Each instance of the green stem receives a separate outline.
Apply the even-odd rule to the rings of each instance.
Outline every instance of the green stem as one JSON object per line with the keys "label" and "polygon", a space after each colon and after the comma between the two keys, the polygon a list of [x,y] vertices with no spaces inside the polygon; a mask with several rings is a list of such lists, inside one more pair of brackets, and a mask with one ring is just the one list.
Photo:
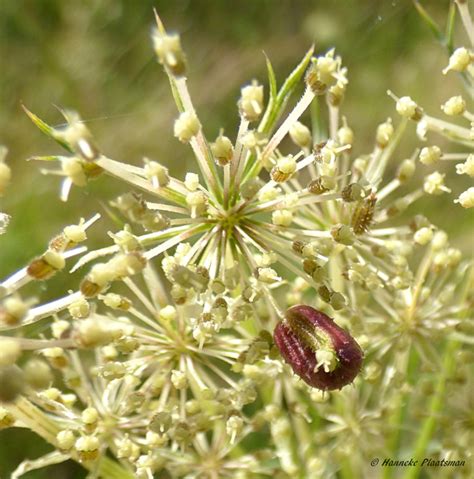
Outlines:
{"label": "green stem", "polygon": [[414,479],[418,478],[421,471],[421,462],[425,455],[432,437],[436,429],[438,418],[442,411],[447,388],[447,380],[454,372],[456,366],[455,353],[458,348],[460,343],[456,341],[449,341],[445,348],[442,370],[438,380],[434,394],[430,402],[428,412],[415,445],[413,459],[418,462],[416,467],[408,468],[403,478],[406,479]]}
{"label": "green stem", "polygon": [[[342,456],[339,464],[340,468],[338,472],[338,476],[342,479],[352,479],[355,477],[362,477],[360,470],[356,470],[351,460],[351,456],[346,454],[343,458]],[[342,396],[339,395],[335,398],[335,402],[338,413],[341,417],[344,417],[347,406]]]}
{"label": "green stem", "polygon": [[[398,392],[395,398],[392,400],[394,404],[393,411],[389,419],[389,426],[392,431],[388,439],[388,445],[387,450],[390,452],[391,456],[397,459],[401,436],[401,425],[403,424],[407,409],[406,401],[408,394],[407,392]],[[400,370],[405,372],[410,384],[413,382],[413,377],[416,370],[417,362],[417,358],[414,352],[413,348],[409,351],[404,351],[404,353],[400,359]],[[393,475],[395,471],[392,467],[385,467],[383,470],[383,479],[390,479]]]}

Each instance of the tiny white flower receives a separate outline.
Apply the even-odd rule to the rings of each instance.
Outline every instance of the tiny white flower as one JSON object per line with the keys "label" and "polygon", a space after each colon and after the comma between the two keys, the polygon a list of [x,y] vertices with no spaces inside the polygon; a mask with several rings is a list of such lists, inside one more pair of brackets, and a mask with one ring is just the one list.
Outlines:
{"label": "tiny white flower", "polygon": [[441,149],[437,146],[433,145],[433,146],[426,147],[422,148],[422,149],[419,154],[419,160],[422,164],[427,165],[431,165],[435,163],[440,159],[441,155]]}
{"label": "tiny white flower", "polygon": [[396,109],[399,114],[404,117],[411,118],[415,115],[418,106],[416,102],[412,100],[409,96],[404,96],[399,99],[396,103]]}
{"label": "tiny white flower", "polygon": [[470,177],[474,177],[474,154],[469,154],[465,162],[456,165],[456,170],[457,174],[466,174],[470,176]]}
{"label": "tiny white flower", "polygon": [[308,127],[301,122],[297,121],[292,126],[289,131],[289,135],[294,143],[301,148],[310,148],[312,143],[312,136],[310,131]]}
{"label": "tiny white flower", "polygon": [[454,116],[463,114],[466,109],[466,103],[462,96],[453,96],[444,103],[441,107],[444,113],[450,116]]}
{"label": "tiny white flower", "polygon": [[184,183],[187,189],[192,192],[197,190],[199,186],[199,177],[197,174],[188,172],[185,176],[185,180]]}
{"label": "tiny white flower", "polygon": [[288,226],[292,223],[293,219],[293,215],[291,211],[284,209],[280,210],[277,210],[272,213],[272,222],[274,225],[281,226]]}
{"label": "tiny white flower", "polygon": [[431,228],[427,227],[423,227],[416,231],[414,235],[414,240],[417,244],[421,245],[425,245],[429,243],[432,240],[433,236],[433,232]]}
{"label": "tiny white flower", "polygon": [[470,208],[474,207],[474,187],[470,187],[459,196],[460,197],[453,202],[458,203],[463,207],[466,208]]}
{"label": "tiny white flower", "polygon": [[187,111],[180,114],[174,125],[174,134],[181,142],[186,143],[190,141],[193,137],[197,135],[201,127],[200,123],[198,119],[195,114]]}
{"label": "tiny white flower", "polygon": [[242,88],[241,93],[241,98],[239,102],[239,105],[241,113],[246,119],[250,121],[254,121],[259,118],[263,111],[263,103],[264,97],[263,86],[254,81],[251,85],[246,86]]}
{"label": "tiny white flower", "polygon": [[444,185],[444,181],[445,175],[436,171],[426,177],[425,176],[424,187],[424,191],[429,194],[438,195],[442,194],[444,192],[450,192],[449,188]]}
{"label": "tiny white flower", "polygon": [[460,72],[465,71],[473,60],[473,56],[471,52],[463,47],[459,47],[452,53],[449,59],[448,66],[442,71],[444,75],[451,71],[455,71]]}

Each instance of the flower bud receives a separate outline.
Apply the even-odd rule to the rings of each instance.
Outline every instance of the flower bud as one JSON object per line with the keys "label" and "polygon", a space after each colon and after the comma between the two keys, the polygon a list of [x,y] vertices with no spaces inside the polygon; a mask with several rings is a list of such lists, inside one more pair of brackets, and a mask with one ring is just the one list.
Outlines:
{"label": "flower bud", "polygon": [[254,121],[259,118],[263,111],[263,101],[264,99],[263,86],[254,81],[251,85],[246,86],[241,89],[241,97],[239,101],[239,108],[242,116],[249,121]]}
{"label": "flower bud", "polygon": [[19,394],[21,394],[25,386],[23,373],[20,368],[14,365],[9,365],[7,366],[0,367],[0,402],[10,402],[15,400]]}
{"label": "flower bud", "polygon": [[124,310],[128,310],[131,306],[131,302],[126,298],[120,295],[113,293],[108,293],[108,294],[100,296],[99,297],[104,303],[107,306],[113,309]]}
{"label": "flower bud", "polygon": [[263,268],[258,268],[257,273],[257,277],[259,281],[270,284],[276,282],[281,281],[281,277],[279,277],[275,270],[271,268],[267,267]]}
{"label": "flower bud", "polygon": [[355,239],[354,233],[350,227],[346,225],[341,224],[334,226],[331,230],[331,235],[336,242],[346,245],[351,245],[354,243]]}
{"label": "flower bud", "polygon": [[432,245],[434,250],[438,251],[445,247],[448,243],[448,236],[446,232],[442,230],[439,230],[434,233],[432,241]]}
{"label": "flower bud", "polygon": [[21,322],[24,317],[28,314],[29,308],[28,304],[16,296],[12,296],[7,298],[0,307],[0,322],[8,325],[13,326]]}
{"label": "flower bud", "polygon": [[82,159],[86,162],[91,162],[97,159],[101,155],[90,132],[83,121],[81,119],[77,112],[68,110],[63,112],[68,124],[66,128],[60,130],[56,130],[56,136],[68,144],[71,149]]}
{"label": "flower bud", "polygon": [[392,122],[393,121],[388,117],[387,121],[381,124],[377,127],[376,136],[376,141],[377,145],[381,148],[385,148],[388,144],[392,137],[394,132],[394,128]]}
{"label": "flower bud", "polygon": [[57,369],[62,369],[68,367],[69,362],[68,358],[63,348],[58,347],[54,347],[52,348],[46,348],[42,350],[43,356],[47,359],[51,366]]}
{"label": "flower bud", "polygon": [[362,364],[363,353],[360,347],[348,332],[336,325],[331,318],[309,306],[299,305],[291,308],[286,312],[285,319],[276,326],[274,333],[275,343],[286,362],[290,365],[295,373],[311,386],[323,390],[339,389],[352,382],[359,372]]}
{"label": "flower bud", "polygon": [[115,328],[111,328],[111,324],[100,320],[89,318],[79,323],[76,332],[78,344],[82,347],[87,348],[92,348],[110,343],[120,335],[121,331]]}
{"label": "flower bud", "polygon": [[297,120],[292,126],[289,131],[289,135],[294,143],[301,148],[310,148],[312,143],[312,137],[309,128]]}
{"label": "flower bud", "polygon": [[286,156],[278,159],[277,163],[272,169],[270,175],[273,181],[280,183],[288,180],[296,171],[296,167],[297,167],[295,159],[291,156]]}
{"label": "flower bud", "polygon": [[61,159],[61,167],[63,172],[71,181],[75,185],[80,187],[84,187],[87,183],[87,176],[84,170],[84,161],[79,158],[75,157],[66,157]]}
{"label": "flower bud", "polygon": [[89,316],[90,312],[90,306],[88,302],[85,298],[81,298],[74,302],[69,305],[68,310],[71,315],[74,319],[83,319]]}
{"label": "flower bud", "polygon": [[153,41],[155,52],[158,57],[158,61],[174,75],[181,76],[185,74],[186,68],[185,56],[180,43],[180,38],[178,34],[164,34],[164,35],[157,31],[156,30],[153,36]]}
{"label": "flower bud", "polygon": [[325,93],[329,87],[336,83],[336,73],[340,66],[341,61],[339,57],[334,58],[334,50],[332,49],[323,56],[311,59],[311,65],[309,66],[305,76],[305,80],[308,87],[317,95],[321,95]]}
{"label": "flower bud", "polygon": [[119,440],[117,446],[118,446],[117,451],[117,458],[125,458],[132,462],[136,461],[140,453],[140,447],[127,438],[122,438],[124,439]]}
{"label": "flower bud", "polygon": [[162,447],[163,446],[168,442],[168,438],[167,434],[160,434],[152,431],[148,431],[146,434],[146,445],[152,448]]}
{"label": "flower bud", "polygon": [[470,208],[474,207],[474,187],[470,187],[459,196],[460,197],[453,202],[458,203],[463,207],[466,208]]}
{"label": "flower bud", "polygon": [[65,430],[61,430],[56,436],[57,445],[60,450],[64,452],[66,452],[70,450],[74,445],[76,441],[76,438],[72,430],[67,429]]}
{"label": "flower bud", "polygon": [[426,177],[425,176],[424,185],[424,191],[429,194],[435,195],[439,195],[445,192],[450,192],[449,188],[444,185],[445,174],[442,174],[436,171]]}
{"label": "flower bud", "polygon": [[80,460],[85,462],[90,461],[97,459],[99,452],[100,443],[98,438],[94,436],[82,436],[77,440],[75,444],[75,448],[79,456]]}
{"label": "flower bud", "polygon": [[329,302],[333,309],[337,311],[343,309],[346,305],[346,300],[343,294],[338,292],[332,292]]}
{"label": "flower bud", "polygon": [[21,354],[21,348],[19,342],[13,339],[7,338],[3,338],[5,339],[0,339],[0,367],[12,365],[17,361]]}
{"label": "flower bud", "polygon": [[261,179],[257,178],[251,178],[241,185],[240,193],[243,199],[248,200],[252,199],[261,189],[265,183]]}
{"label": "flower bud", "polygon": [[343,76],[345,69],[340,71],[339,78],[334,85],[329,88],[327,97],[329,103],[333,106],[338,106],[342,101],[344,97],[347,87],[348,82],[347,77]]}
{"label": "flower bud", "polygon": [[50,386],[54,378],[49,365],[45,362],[39,359],[33,358],[28,361],[23,367],[25,379],[28,385],[34,389],[38,390],[45,389]]}
{"label": "flower bud", "polygon": [[401,183],[405,182],[410,179],[413,175],[415,171],[416,166],[414,161],[411,159],[406,159],[404,160],[403,160],[399,167],[397,171],[397,178]]}
{"label": "flower bud", "polygon": [[191,217],[195,218],[202,215],[206,212],[207,208],[207,198],[206,194],[202,191],[194,191],[186,194],[186,202],[189,207],[191,211]]}
{"label": "flower bud", "polygon": [[453,96],[444,103],[441,108],[446,115],[452,116],[461,115],[465,112],[466,108],[466,103],[464,99],[460,96]]}
{"label": "flower bud", "polygon": [[35,259],[28,265],[27,269],[27,273],[33,278],[37,280],[45,280],[50,278],[58,271],[65,267],[65,262],[64,258],[61,253],[53,250],[48,250],[40,257]]}
{"label": "flower bud", "polygon": [[179,370],[173,370],[171,374],[171,382],[175,388],[179,390],[187,388],[188,384],[187,378],[185,373]]}
{"label": "flower bud", "polygon": [[343,125],[337,132],[337,136],[338,142],[342,145],[352,145],[354,141],[354,133],[352,129],[346,125]]}
{"label": "flower bud", "polygon": [[401,116],[409,118],[415,121],[419,121],[423,114],[422,110],[409,96],[404,96],[397,100],[396,105],[396,110]]}
{"label": "flower bud", "polygon": [[277,210],[272,213],[272,223],[277,226],[280,226],[289,227],[293,220],[293,215],[291,211],[284,209],[280,210]]}
{"label": "flower bud", "polygon": [[187,190],[191,191],[192,192],[196,191],[199,187],[199,177],[197,174],[188,172],[187,174],[186,172],[184,184]]}
{"label": "flower bud", "polygon": [[431,165],[437,162],[440,158],[442,153],[441,154],[441,150],[438,146],[432,145],[434,146],[426,147],[422,148],[419,155],[419,160],[422,164],[427,165]]}
{"label": "flower bud", "polygon": [[469,154],[464,163],[460,163],[456,165],[456,173],[459,174],[466,174],[471,177],[474,177],[474,154]]}
{"label": "flower bud", "polygon": [[222,134],[222,131],[214,143],[211,144],[211,150],[217,164],[221,166],[227,165],[231,160],[233,156],[234,151],[232,143],[230,139]]}
{"label": "flower bud", "polygon": [[83,423],[86,425],[90,426],[96,424],[99,418],[99,415],[98,410],[92,407],[89,407],[82,411],[81,418]]}
{"label": "flower bud", "polygon": [[145,161],[144,172],[147,178],[151,180],[152,183],[155,188],[159,188],[167,186],[170,182],[170,178],[168,173],[168,169],[159,163],[155,161],[150,161],[147,157],[143,160]]}
{"label": "flower bud", "polygon": [[307,188],[310,193],[318,195],[326,192],[334,188],[336,184],[335,179],[325,175],[323,175],[313,180],[308,183]]}
{"label": "flower bud", "polygon": [[199,132],[201,125],[198,119],[195,114],[187,111],[181,113],[177,120],[175,121],[174,126],[174,134],[180,141],[184,143],[188,143]]}
{"label": "flower bud", "polygon": [[461,72],[466,70],[471,62],[473,61],[474,57],[471,52],[469,52],[465,47],[460,47],[455,50],[450,56],[448,65],[443,71],[443,75],[451,71]]}
{"label": "flower bud", "polygon": [[433,231],[431,228],[427,227],[423,227],[421,228],[415,232],[414,237],[414,242],[420,245],[425,245],[429,243],[432,240],[433,236]]}
{"label": "flower bud", "polygon": [[235,438],[242,430],[244,425],[244,421],[241,417],[236,415],[231,415],[233,416],[230,416],[226,423],[226,430],[227,434],[231,437],[231,443],[235,442]]}

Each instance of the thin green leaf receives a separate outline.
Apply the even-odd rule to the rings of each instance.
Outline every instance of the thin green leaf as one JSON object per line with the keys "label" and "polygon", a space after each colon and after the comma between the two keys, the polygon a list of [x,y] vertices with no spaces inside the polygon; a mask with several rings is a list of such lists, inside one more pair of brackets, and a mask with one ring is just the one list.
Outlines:
{"label": "thin green leaf", "polygon": [[276,79],[273,68],[269,59],[267,55],[264,53],[266,60],[267,69],[268,73],[269,93],[269,98],[267,106],[264,114],[260,122],[259,126],[258,131],[263,131],[264,125],[268,124],[269,118],[270,118],[275,107],[276,98],[277,94],[277,88]]}
{"label": "thin green leaf", "polygon": [[29,110],[22,104],[23,109],[35,125],[46,135],[54,140],[65,149],[69,152],[73,154],[73,151],[69,144],[62,139],[57,133],[55,129],[42,120],[36,115]]}
{"label": "thin green leaf", "polygon": [[448,49],[450,55],[454,50],[453,44],[454,40],[454,27],[456,15],[456,5],[451,2],[448,14],[448,20],[447,20],[445,36],[446,46]]}
{"label": "thin green leaf", "polygon": [[438,40],[444,44],[445,38],[443,34],[436,23],[423,6],[419,2],[418,0],[414,0],[414,5],[420,15],[430,29]]}
{"label": "thin green leaf", "polygon": [[263,118],[258,130],[265,133],[269,133],[275,125],[285,106],[292,93],[293,93],[298,83],[304,74],[310,61],[314,51],[314,46],[312,46],[305,55],[302,60],[290,74],[285,81],[277,94],[274,104],[268,114]]}
{"label": "thin green leaf", "polygon": [[280,90],[277,97],[277,103],[282,103],[290,96],[294,89],[296,85],[300,80],[304,74],[310,61],[314,51],[314,44],[308,51],[305,55],[302,60],[297,66],[291,73],[285,81]]}
{"label": "thin green leaf", "polygon": [[266,62],[268,74],[269,90],[270,100],[271,101],[275,99],[277,95],[277,86],[275,74],[270,60],[266,54],[264,53],[266,60]]}

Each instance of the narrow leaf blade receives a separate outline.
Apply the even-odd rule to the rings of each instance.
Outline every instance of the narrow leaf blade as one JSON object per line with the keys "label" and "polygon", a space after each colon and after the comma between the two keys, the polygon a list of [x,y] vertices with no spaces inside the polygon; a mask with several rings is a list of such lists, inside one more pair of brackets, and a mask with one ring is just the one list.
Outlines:
{"label": "narrow leaf blade", "polygon": [[41,131],[47,136],[54,140],[65,149],[73,154],[73,151],[69,144],[62,139],[62,138],[58,136],[55,129],[42,120],[36,115],[29,110],[22,104],[23,109],[31,120],[39,129]]}

